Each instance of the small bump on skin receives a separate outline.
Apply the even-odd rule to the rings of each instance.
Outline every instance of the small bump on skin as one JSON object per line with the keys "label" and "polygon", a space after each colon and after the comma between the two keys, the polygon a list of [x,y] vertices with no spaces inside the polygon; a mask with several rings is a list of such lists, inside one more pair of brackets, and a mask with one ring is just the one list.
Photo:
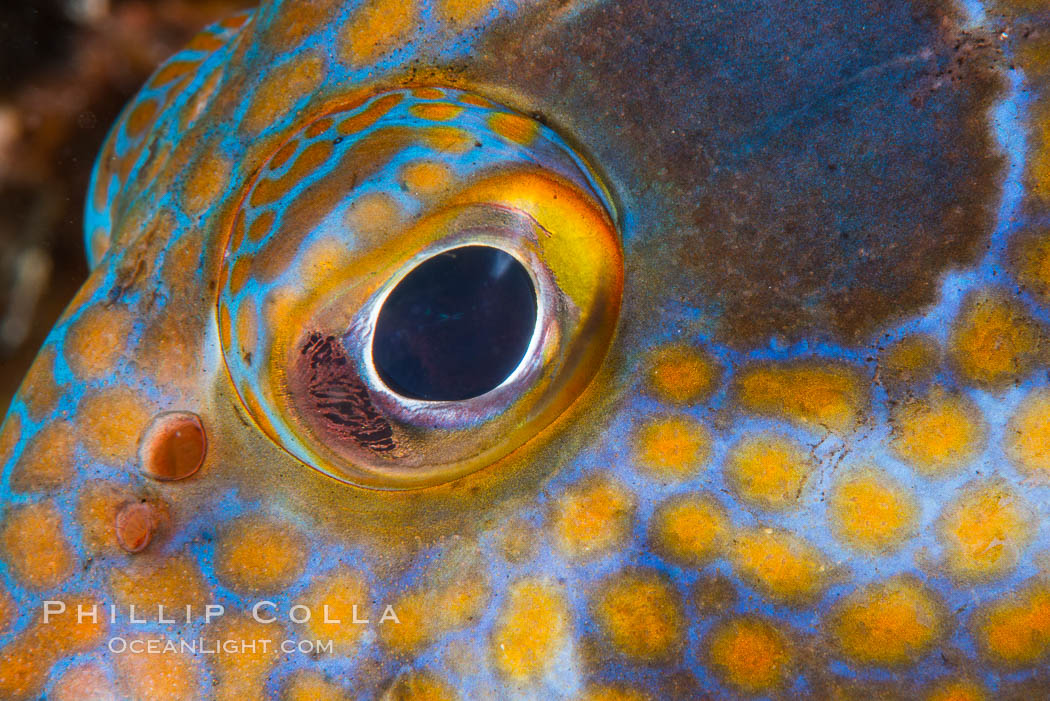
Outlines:
{"label": "small bump on skin", "polygon": [[144,474],[154,479],[164,481],[182,480],[195,474],[203,463],[207,449],[206,435],[199,417],[191,412],[175,411],[156,414],[142,435],[139,446],[139,467]]}
{"label": "small bump on skin", "polygon": [[156,527],[156,521],[153,507],[147,503],[140,502],[126,505],[119,511],[115,520],[116,539],[121,548],[130,553],[136,553],[141,551],[149,545]]}
{"label": "small bump on skin", "polygon": [[629,659],[652,663],[667,662],[677,655],[684,641],[684,632],[682,625],[684,610],[679,595],[667,581],[653,570],[631,570],[614,575],[600,585],[592,600],[592,607],[596,621],[607,639],[615,650]]}
{"label": "small bump on skin", "polygon": [[707,429],[696,420],[684,415],[651,418],[643,422],[635,432],[635,458],[639,467],[655,478],[670,481],[681,481],[698,472],[709,456],[711,439]]}
{"label": "small bump on skin", "polygon": [[692,347],[683,345],[671,345],[659,349],[648,359],[647,382],[649,390],[659,398],[672,403],[682,405],[691,404],[708,399],[717,387],[722,370],[709,355]]}

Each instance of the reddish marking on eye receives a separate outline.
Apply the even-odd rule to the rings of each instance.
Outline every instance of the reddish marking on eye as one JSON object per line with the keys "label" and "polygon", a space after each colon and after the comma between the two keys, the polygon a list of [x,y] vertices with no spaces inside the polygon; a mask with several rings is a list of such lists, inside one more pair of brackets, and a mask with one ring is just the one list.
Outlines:
{"label": "reddish marking on eye", "polygon": [[124,506],[118,513],[115,520],[116,538],[121,548],[130,553],[135,553],[144,549],[151,541],[156,525],[153,507],[146,503],[132,503]]}
{"label": "reddish marking on eye", "polygon": [[397,448],[390,423],[378,411],[372,401],[368,389],[356,373],[341,344],[334,336],[327,336],[314,332],[308,338],[301,351],[295,370],[296,384],[303,390],[299,393],[301,410],[316,426],[337,439],[344,440],[377,453],[387,453]]}
{"label": "reddish marking on eye", "polygon": [[148,476],[158,480],[167,481],[180,480],[191,476],[199,469],[204,459],[207,443],[205,432],[198,415],[188,412],[177,411],[161,413],[155,416],[142,435],[139,446],[140,469]]}

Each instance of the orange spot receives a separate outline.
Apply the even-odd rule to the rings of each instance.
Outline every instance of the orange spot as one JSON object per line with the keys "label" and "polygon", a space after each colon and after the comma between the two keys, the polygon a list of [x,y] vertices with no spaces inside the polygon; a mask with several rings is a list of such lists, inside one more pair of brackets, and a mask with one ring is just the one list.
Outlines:
{"label": "orange spot", "polygon": [[795,654],[789,637],[775,625],[757,617],[740,617],[720,623],[709,633],[705,641],[707,656],[716,674],[730,687],[747,694],[767,694],[784,686],[790,680],[795,662]]}
{"label": "orange spot", "polygon": [[[225,614],[208,628],[207,637],[220,646],[220,652],[214,656],[215,683],[214,694],[215,701],[240,701],[264,698],[264,687],[270,671],[279,659],[281,642],[287,638],[284,631],[277,623],[260,623],[244,614]],[[223,641],[232,641],[224,646]]]}
{"label": "orange spot", "polygon": [[649,360],[647,378],[650,389],[660,398],[677,404],[688,404],[708,399],[717,386],[721,370],[713,359],[707,354],[688,346],[673,345],[664,347],[656,351]]}
{"label": "orange spot", "polygon": [[191,60],[186,60],[170,61],[164,64],[154,75],[149,84],[153,88],[160,87],[171,83],[197,69],[202,62],[200,58]]}
{"label": "orange spot", "polygon": [[306,54],[298,57],[271,70],[255,91],[241,124],[241,129],[248,133],[259,133],[284,118],[294,105],[301,97],[312,94],[320,83],[324,74],[324,64],[318,56]]}
{"label": "orange spot", "polygon": [[200,215],[212,206],[224,192],[230,178],[231,162],[217,152],[213,151],[199,158],[184,176],[182,183],[182,203],[190,214]]}
{"label": "orange spot", "polygon": [[218,540],[215,555],[215,570],[220,580],[237,591],[246,592],[279,591],[291,584],[301,573],[304,568],[307,548],[301,534],[291,524],[278,522],[262,517],[253,516],[239,519],[226,528]]}
{"label": "orange spot", "polygon": [[95,458],[113,463],[125,463],[134,459],[138,439],[149,420],[151,413],[149,405],[129,388],[117,386],[105,388],[84,397],[79,404],[77,414],[77,427],[82,444]]}
{"label": "orange spot", "polygon": [[11,489],[21,492],[36,492],[56,490],[68,483],[75,469],[74,456],[75,440],[70,423],[63,421],[47,424],[31,439],[12,471],[10,479]]}
{"label": "orange spot", "polygon": [[707,494],[697,493],[673,498],[658,506],[653,516],[651,528],[652,538],[658,549],[667,557],[688,566],[699,567],[721,554],[724,547],[730,525],[725,509],[715,498]]}
{"label": "orange spot", "polygon": [[989,697],[985,688],[982,684],[973,679],[945,679],[934,683],[928,691],[924,701],[988,701]]}
{"label": "orange spot", "polygon": [[[1022,238],[1017,257],[1018,275],[1021,281],[1038,296],[1044,304],[1050,303],[1050,236],[1045,232],[1040,232],[1036,236],[1031,235]],[[1045,136],[1050,132],[1044,125],[1043,130]],[[1046,152],[1045,145],[1042,150]]]}
{"label": "orange spot", "polygon": [[483,17],[495,3],[494,0],[438,0],[437,9],[441,20],[457,30],[465,29],[469,26],[480,21]]}
{"label": "orange spot", "polygon": [[554,584],[540,580],[522,580],[512,585],[508,593],[506,602],[495,625],[491,647],[491,652],[496,669],[513,681],[521,683],[540,677],[550,667],[557,652],[565,643],[569,626],[569,610],[563,594]]}
{"label": "orange spot", "polygon": [[458,697],[449,684],[429,672],[414,672],[400,676],[383,696],[381,701],[455,701]]}
{"label": "orange spot", "polygon": [[813,465],[803,446],[788,437],[776,434],[765,433],[742,439],[731,451],[724,467],[727,482],[738,498],[754,506],[770,510],[785,510],[797,507],[805,483],[813,469]]}
{"label": "orange spot", "polygon": [[469,132],[457,127],[449,126],[434,126],[426,130],[423,134],[425,144],[430,148],[440,153],[463,153],[474,146],[475,141]]}
{"label": "orange spot", "polygon": [[130,113],[125,123],[125,132],[129,139],[134,139],[138,137],[152,124],[155,119],[157,114],[158,104],[155,100],[150,99],[139,103]]}
{"label": "orange spot", "polygon": [[942,639],[947,629],[942,604],[933,593],[916,580],[908,577],[896,577],[861,589],[847,596],[836,605],[829,617],[828,630],[832,639],[846,657],[860,664],[885,667],[900,667],[914,664]]}
{"label": "orange spot", "polygon": [[978,407],[964,396],[949,394],[940,388],[934,388],[923,398],[903,404],[895,411],[892,419],[895,429],[893,448],[899,457],[927,477],[939,476],[955,471],[972,461],[984,441],[984,424]]}
{"label": "orange spot", "polygon": [[272,209],[261,213],[254,218],[248,230],[248,239],[253,242],[258,242],[265,238],[272,228],[275,220],[275,213]]}
{"label": "orange spot", "polygon": [[362,195],[351,204],[345,216],[346,225],[361,241],[365,245],[371,245],[390,237],[398,231],[403,221],[403,214],[399,205],[393,197],[383,192],[373,192]]}
{"label": "orange spot", "polygon": [[124,505],[136,501],[135,495],[126,488],[107,481],[93,480],[85,483],[78,498],[76,513],[81,526],[81,536],[87,551],[92,554],[103,552],[114,554],[120,553],[120,547],[117,541],[114,525],[118,513]]}
{"label": "orange spot", "polygon": [[117,361],[121,357],[132,331],[133,319],[126,307],[97,304],[84,311],[70,326],[64,342],[64,351],[66,359],[74,373],[81,379],[94,379],[113,372]]}
{"label": "orange spot", "polygon": [[142,435],[139,448],[139,467],[142,472],[153,479],[168,481],[185,479],[195,474],[203,462],[206,453],[207,443],[204,429],[198,416],[190,412],[174,411],[156,414]]}
{"label": "orange spot", "polygon": [[247,364],[251,365],[250,358],[255,354],[257,339],[257,314],[255,308],[254,298],[245,296],[238,311],[237,322],[237,337],[241,352]]}
{"label": "orange spot", "polygon": [[945,564],[950,574],[959,580],[975,581],[996,579],[1012,571],[1017,564],[1023,551],[1034,535],[1035,513],[1023,498],[1002,480],[993,479],[972,483],[964,488],[954,501],[946,506],[939,519],[938,534],[945,550]]}
{"label": "orange spot", "polygon": [[579,698],[579,701],[654,701],[653,697],[642,691],[624,686],[600,685],[600,686],[589,686]]}
{"label": "orange spot", "polygon": [[418,22],[419,9],[415,0],[372,0],[358,9],[349,20],[343,42],[343,56],[346,61],[355,65],[362,65],[370,63],[377,57],[401,47],[409,40]]}
{"label": "orange spot", "polygon": [[177,311],[162,314],[153,320],[145,330],[135,362],[137,369],[144,374],[153,377],[157,385],[172,391],[191,391],[200,380],[199,374],[202,355],[200,348],[204,332],[198,317],[184,316]]}
{"label": "orange spot", "polygon": [[345,136],[354,134],[369,128],[385,115],[395,106],[403,100],[403,95],[399,93],[390,93],[377,98],[373,104],[355,115],[347,117],[341,120],[337,127],[338,134]]}
{"label": "orange spot", "polygon": [[13,577],[25,587],[36,590],[53,588],[63,583],[72,573],[77,558],[67,539],[59,512],[51,500],[37,503],[11,507],[6,513],[0,532],[0,549]]}
{"label": "orange spot", "polygon": [[19,396],[25,404],[30,416],[36,419],[41,419],[52,411],[62,395],[63,387],[58,384],[54,375],[55,351],[54,346],[47,346],[38,355],[31,366],[19,390]]}
{"label": "orange spot", "polygon": [[510,141],[527,146],[533,142],[539,131],[539,125],[536,121],[520,115],[509,113],[495,112],[488,119],[488,124],[493,132]]}
{"label": "orange spot", "polygon": [[688,416],[668,416],[648,419],[635,434],[635,457],[640,467],[651,472],[657,477],[672,480],[686,479],[696,473],[707,459],[710,451],[710,437],[706,429],[698,422]]}
{"label": "orange spot", "polygon": [[974,637],[983,656],[995,664],[1009,668],[1029,667],[1045,660],[1050,652],[1050,585],[1044,580],[1033,580],[1024,586],[1000,599],[982,607],[975,615],[972,624]]}
{"label": "orange spot", "polygon": [[931,379],[940,363],[941,351],[936,340],[926,334],[912,334],[902,338],[886,349],[883,354],[881,368],[887,379],[904,384],[923,382]]}
{"label": "orange spot", "polygon": [[744,370],[736,384],[736,394],[741,405],[747,410],[760,414],[781,417],[805,426],[820,427],[839,432],[849,431],[854,427],[867,400],[864,383],[859,373],[853,367],[810,360],[775,366],[752,367]]}
{"label": "orange spot", "polygon": [[573,486],[559,499],[554,509],[553,526],[555,541],[563,552],[574,558],[588,558],[605,553],[621,544],[629,533],[634,510],[633,495],[620,484],[604,479],[592,479]]}
{"label": "orange spot", "polygon": [[248,278],[252,260],[250,256],[246,255],[241,255],[233,265],[230,273],[229,284],[229,290],[231,295],[238,295],[243,288]]}
{"label": "orange spot", "polygon": [[158,606],[164,606],[164,617],[185,620],[186,606],[194,606],[194,616],[201,615],[201,603],[210,601],[210,591],[194,559],[186,554],[161,557],[145,557],[135,559],[129,567],[123,569],[115,568],[110,571],[110,586],[116,603],[125,610],[130,606],[135,606],[139,618],[158,621],[159,615]]}
{"label": "orange spot", "polygon": [[1044,389],[1034,391],[1025,398],[1008,424],[1004,440],[1004,447],[1007,454],[1016,466],[1024,475],[1040,483],[1050,482],[1050,391]]}
{"label": "orange spot", "polygon": [[399,179],[403,188],[417,197],[424,198],[434,197],[448,190],[453,184],[454,175],[449,167],[442,163],[434,161],[416,161],[406,165],[401,169]]}
{"label": "orange spot", "polygon": [[22,421],[19,415],[14,413],[9,413],[6,418],[0,426],[0,469],[12,458],[14,451],[21,437],[22,429]]}
{"label": "orange spot", "polygon": [[460,115],[464,108],[460,105],[448,102],[431,102],[412,105],[408,110],[412,115],[418,118],[430,121],[451,121]]}
{"label": "orange spot", "polygon": [[738,531],[733,538],[729,550],[729,557],[739,576],[774,600],[789,605],[798,606],[810,604],[820,597],[829,582],[830,574],[830,564],[822,552],[805,540],[785,530],[766,528],[752,528]]}
{"label": "orange spot", "polygon": [[[202,687],[200,666],[193,656],[177,650],[150,653],[148,648],[140,652],[133,652],[130,647],[128,651],[114,656],[119,678],[124,691],[131,698],[155,701],[190,701],[199,698]],[[178,647],[178,641],[156,636],[134,636],[128,641],[134,640],[138,645],[152,644],[156,650],[163,650],[166,642]]]}
{"label": "orange spot", "polygon": [[918,504],[902,484],[880,471],[871,468],[856,471],[837,481],[830,494],[828,515],[831,526],[837,537],[856,549],[871,553],[879,553],[893,550],[915,531],[919,514]]}
{"label": "orange spot", "polygon": [[56,682],[48,697],[52,701],[116,701],[117,694],[102,668],[97,663],[86,663],[68,668]]}
{"label": "orange spot", "polygon": [[[366,627],[353,621],[371,619],[371,600],[366,579],[359,573],[347,568],[341,568],[314,581],[303,597],[303,603],[311,610],[311,616],[304,626],[314,639],[332,641],[335,654],[344,656],[352,654]],[[340,623],[327,623],[326,619],[330,621],[340,621]]]}
{"label": "orange spot", "polygon": [[1040,329],[1028,316],[1021,306],[1001,290],[989,289],[970,295],[954,325],[949,344],[950,357],[965,379],[978,386],[1000,387],[1029,373],[1036,363],[1040,349]]}
{"label": "orange spot", "polygon": [[623,655],[639,661],[656,662],[669,659],[677,653],[684,640],[684,616],[681,601],[676,591],[657,573],[644,570],[621,572],[601,585],[592,602],[597,623],[614,648]]}

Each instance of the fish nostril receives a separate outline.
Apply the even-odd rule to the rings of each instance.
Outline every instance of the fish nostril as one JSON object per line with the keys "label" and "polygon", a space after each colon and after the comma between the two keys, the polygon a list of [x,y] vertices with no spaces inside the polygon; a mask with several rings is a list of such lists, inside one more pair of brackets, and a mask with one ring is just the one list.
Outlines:
{"label": "fish nostril", "polygon": [[144,549],[149,545],[156,527],[156,519],[153,507],[147,503],[138,502],[125,505],[118,513],[115,520],[116,536],[117,541],[121,548],[130,553],[135,553]]}
{"label": "fish nostril", "polygon": [[206,435],[199,417],[192,412],[174,411],[157,414],[143,432],[139,445],[139,462],[141,472],[154,479],[165,481],[179,480],[192,476],[200,468],[205,456],[207,445]]}

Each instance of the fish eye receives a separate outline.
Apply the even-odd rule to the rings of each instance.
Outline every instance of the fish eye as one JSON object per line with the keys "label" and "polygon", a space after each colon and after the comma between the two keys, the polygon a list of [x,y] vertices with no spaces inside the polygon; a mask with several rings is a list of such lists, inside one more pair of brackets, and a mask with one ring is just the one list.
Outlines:
{"label": "fish eye", "polygon": [[473,398],[494,390],[512,375],[527,353],[536,328],[537,299],[533,282],[526,268],[512,255],[496,247],[471,245],[440,252],[420,264],[399,281],[380,307],[372,342],[372,359],[379,377],[393,391],[408,398],[435,401],[459,401]]}
{"label": "fish eye", "polygon": [[303,463],[337,479],[373,489],[409,489],[444,483],[493,465],[527,442],[545,440],[551,423],[574,403],[600,368],[616,329],[623,286],[622,249],[610,193],[584,158],[556,131],[527,116],[460,89],[429,87],[388,91],[314,117],[274,152],[245,193],[229,235],[216,308],[220,340],[229,377],[245,409],[262,432]]}

